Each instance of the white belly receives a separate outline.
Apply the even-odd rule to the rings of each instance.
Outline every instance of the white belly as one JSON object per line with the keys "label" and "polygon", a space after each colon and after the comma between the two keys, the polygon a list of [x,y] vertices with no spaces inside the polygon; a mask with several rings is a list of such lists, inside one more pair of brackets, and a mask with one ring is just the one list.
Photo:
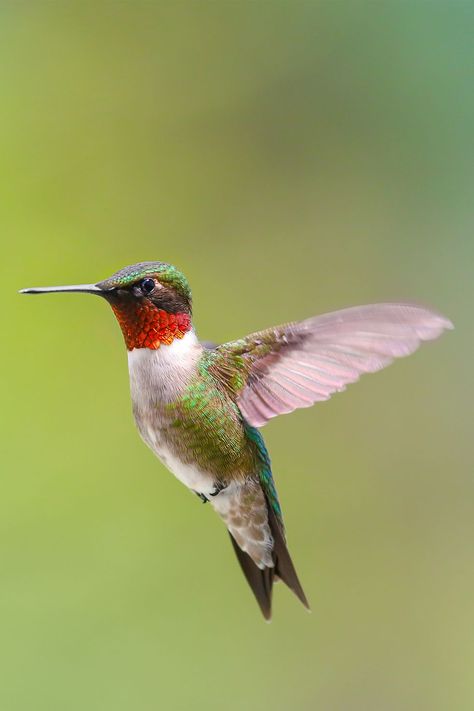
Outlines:
{"label": "white belly", "polygon": [[150,426],[146,431],[141,433],[144,440],[160,460],[177,479],[190,489],[199,493],[210,494],[215,488],[215,483],[212,476],[195,466],[182,461],[168,446],[165,438],[161,432]]}
{"label": "white belly", "polygon": [[187,487],[197,492],[207,494],[214,490],[214,482],[212,476],[191,464],[181,460],[175,451],[171,451],[167,443],[165,434],[161,428],[158,412],[162,406],[174,401],[181,393],[195,370],[197,361],[202,353],[202,347],[197,340],[194,331],[190,331],[181,339],[177,339],[169,345],[162,345],[158,350],[136,349],[128,352],[131,392],[136,421],[142,438],[167,468]]}

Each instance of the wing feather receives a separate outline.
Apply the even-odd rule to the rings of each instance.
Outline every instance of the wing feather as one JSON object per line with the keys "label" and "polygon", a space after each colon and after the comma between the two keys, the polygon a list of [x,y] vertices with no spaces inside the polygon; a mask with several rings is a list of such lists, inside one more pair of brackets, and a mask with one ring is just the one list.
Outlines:
{"label": "wing feather", "polygon": [[[220,369],[234,385],[240,410],[247,421],[254,426],[262,426],[272,417],[328,399],[333,393],[343,391],[347,384],[357,381],[362,374],[381,370],[397,358],[409,355],[417,349],[421,342],[435,339],[445,330],[453,327],[450,321],[436,312],[414,304],[386,303],[350,308],[252,334],[246,338],[219,346],[215,351]],[[239,378],[232,379],[236,372]]]}

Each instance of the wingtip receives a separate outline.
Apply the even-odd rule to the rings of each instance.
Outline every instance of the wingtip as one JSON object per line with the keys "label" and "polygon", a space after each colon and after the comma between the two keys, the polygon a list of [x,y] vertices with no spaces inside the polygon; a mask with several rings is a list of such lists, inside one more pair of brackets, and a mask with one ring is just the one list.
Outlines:
{"label": "wingtip", "polygon": [[435,308],[421,303],[400,302],[401,307],[405,306],[412,307],[419,310],[427,319],[440,329],[439,334],[446,330],[454,330],[454,325],[452,321],[442,313]]}
{"label": "wingtip", "polygon": [[443,314],[436,310],[432,309],[426,309],[429,313],[434,319],[442,330],[450,330],[454,329],[454,325],[452,321],[447,317]]}
{"label": "wingtip", "polygon": [[432,334],[422,339],[423,340],[435,340],[448,331],[454,330],[454,325],[452,321],[446,317],[441,314],[435,313],[436,319],[433,330]]}
{"label": "wingtip", "polygon": [[453,322],[447,317],[436,309],[426,306],[420,304],[418,307],[422,309],[426,312],[432,317],[436,320],[441,330],[441,332],[445,330],[453,330],[454,326]]}

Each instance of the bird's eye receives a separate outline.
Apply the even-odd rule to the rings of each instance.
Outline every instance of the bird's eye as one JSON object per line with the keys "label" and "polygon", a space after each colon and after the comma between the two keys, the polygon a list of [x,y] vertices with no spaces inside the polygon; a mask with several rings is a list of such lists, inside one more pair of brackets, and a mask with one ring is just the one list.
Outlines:
{"label": "bird's eye", "polygon": [[156,285],[155,280],[151,278],[146,278],[142,280],[140,284],[140,288],[143,294],[147,295],[151,293],[154,289]]}

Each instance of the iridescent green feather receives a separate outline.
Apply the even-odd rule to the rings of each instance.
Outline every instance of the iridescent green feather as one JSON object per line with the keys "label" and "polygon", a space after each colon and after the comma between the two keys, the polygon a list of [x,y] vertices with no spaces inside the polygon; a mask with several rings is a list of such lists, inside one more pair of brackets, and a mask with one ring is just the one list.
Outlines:
{"label": "iridescent green feather", "polygon": [[255,444],[249,440],[243,426],[241,414],[234,398],[224,382],[214,375],[212,367],[215,358],[213,351],[203,351],[196,374],[190,381],[181,397],[166,408],[172,419],[168,432],[170,438],[181,443],[180,452],[182,457],[187,458],[215,476],[216,480],[226,484],[235,479],[244,479],[255,471],[258,465],[258,453]]}
{"label": "iridescent green feather", "polygon": [[283,530],[284,530],[282,513],[272,473],[269,455],[262,436],[257,429],[245,423],[245,430],[248,437],[257,447],[260,462],[259,473],[259,479],[268,501],[272,507]]}
{"label": "iridescent green feather", "polygon": [[142,278],[153,275],[157,275],[162,282],[172,287],[189,301],[191,301],[191,291],[187,280],[181,272],[172,265],[162,262],[144,262],[127,267],[117,272],[110,278],[101,282],[102,288],[106,288],[125,287]]}
{"label": "iridescent green feather", "polygon": [[292,324],[287,324],[274,328],[270,328],[266,330],[252,334],[244,338],[223,344],[214,351],[214,359],[213,366],[215,370],[235,395],[239,394],[246,385],[255,362],[262,359],[266,356],[277,355],[279,350],[287,344],[287,333]]}
{"label": "iridescent green feather", "polygon": [[249,478],[257,477],[283,529],[282,515],[272,475],[270,459],[262,437],[258,430],[248,424],[243,418],[236,401],[235,394],[228,378],[223,377],[220,367],[222,363],[222,354],[217,351],[204,350],[200,359],[195,377],[191,379],[183,395],[167,408],[172,417],[168,432],[168,437],[181,443],[179,454],[213,474],[218,482],[225,484],[235,480],[244,481]]}

